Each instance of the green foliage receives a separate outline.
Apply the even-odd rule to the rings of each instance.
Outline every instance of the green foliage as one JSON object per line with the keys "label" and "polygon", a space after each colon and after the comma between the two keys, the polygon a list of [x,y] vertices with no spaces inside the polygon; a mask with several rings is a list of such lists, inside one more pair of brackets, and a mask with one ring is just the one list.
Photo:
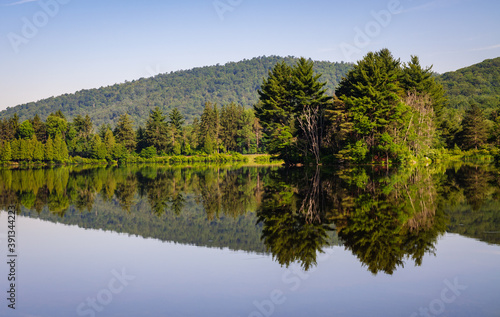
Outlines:
{"label": "green foliage", "polygon": [[156,148],[156,151],[169,151],[168,145],[169,137],[170,132],[166,120],[166,116],[164,116],[162,111],[156,106],[155,110],[151,111],[144,133],[145,144],[149,147],[152,146]]}
{"label": "green foliage", "polygon": [[101,139],[98,135],[94,135],[91,141],[91,158],[99,160],[102,160],[106,158],[107,154],[107,149],[106,145]]}
{"label": "green foliage", "polygon": [[38,114],[37,113],[31,121],[34,131],[34,132],[38,140],[44,143],[46,142],[47,138],[46,124],[42,121]]}
{"label": "green foliage", "polygon": [[477,149],[485,144],[487,140],[488,136],[488,132],[483,112],[478,106],[472,105],[466,112],[461,124],[462,130],[458,137],[461,145],[461,148],[466,150],[473,149]]}
{"label": "green foliage", "polygon": [[3,162],[7,162],[11,160],[12,158],[12,151],[11,146],[9,141],[0,141],[0,161]]}
{"label": "green foliage", "polygon": [[64,136],[68,128],[68,124],[66,120],[66,119],[60,117],[60,116],[53,114],[52,114],[47,117],[46,123],[46,127],[48,136],[54,139],[59,134]]}
{"label": "green foliage", "polygon": [[447,104],[447,99],[445,96],[445,91],[442,85],[436,81],[432,71],[432,66],[430,67],[422,68],[418,56],[411,56],[410,62],[406,63],[403,68],[402,85],[406,92],[415,93],[418,97],[427,96],[432,100],[431,106],[437,117],[440,117],[443,109]]}
{"label": "green foliage", "polygon": [[443,85],[449,99],[449,103],[452,108],[458,109],[463,111],[473,105],[477,105],[484,109],[497,108],[500,104],[500,57],[493,59],[488,59],[480,63],[452,72],[446,73],[438,77],[438,81]]}
{"label": "green foliage", "polygon": [[285,62],[278,63],[264,80],[259,91],[260,103],[255,106],[256,116],[261,122],[268,140],[270,153],[279,154],[286,164],[294,164],[314,159],[317,165],[320,161],[319,152],[321,145],[321,135],[324,110],[330,99],[326,94],[325,83],[320,81],[321,74],[315,74],[313,69],[314,63],[301,57],[293,67],[288,66]]}
{"label": "green foliage", "polygon": [[33,160],[37,162],[41,162],[43,161],[45,157],[45,153],[44,152],[45,148],[43,143],[37,140],[36,135],[33,135],[32,139],[30,140],[32,151],[33,149]]}
{"label": "green foliage", "polygon": [[35,132],[31,123],[29,120],[25,120],[27,121],[22,122],[20,126],[19,127],[19,131],[18,133],[20,138],[23,139],[31,139]]}
{"label": "green foliage", "polygon": [[54,161],[56,155],[52,138],[49,137],[46,142],[45,147],[44,156],[46,161],[50,162]]}
{"label": "green foliage", "polygon": [[338,159],[361,163],[366,161],[391,163],[408,161],[412,157],[424,157],[438,142],[437,128],[441,123],[436,114],[441,115],[446,102],[442,88],[432,77],[431,68],[421,68],[417,57],[413,56],[409,64],[403,65],[386,48],[376,53],[370,52],[349,72],[336,91],[339,101],[335,100],[332,109],[326,113],[330,121],[329,136],[334,139],[329,142]]}
{"label": "green foliage", "polygon": [[123,144],[128,151],[131,152],[135,150],[137,144],[136,137],[132,120],[128,114],[124,114],[120,116],[114,132],[117,142]]}
{"label": "green foliage", "polygon": [[[69,119],[74,118],[78,115],[88,113],[95,125],[100,126],[109,122],[113,127],[121,115],[128,113],[134,123],[138,126],[145,125],[151,111],[158,107],[165,113],[169,113],[176,107],[189,124],[195,119],[201,115],[205,103],[209,101],[222,105],[234,102],[249,108],[259,101],[257,91],[262,83],[262,79],[276,63],[283,61],[290,65],[297,61],[295,57],[264,56],[238,62],[230,62],[224,65],[211,66],[160,74],[153,77],[141,79],[96,89],[81,90],[72,94],[67,94],[17,106],[13,105],[7,110],[0,112],[0,118],[10,118],[17,112],[21,121],[27,120],[38,114],[44,121],[50,113],[62,109]],[[328,94],[332,95],[336,85],[342,77],[353,65],[346,63],[333,63],[319,60],[315,65],[315,72],[323,74],[322,80],[327,83]],[[55,132],[50,135],[54,138]]]}
{"label": "green foliage", "polygon": [[146,158],[146,159],[155,157],[157,154],[156,148],[154,146],[150,146],[150,147],[145,148],[141,151],[140,155],[142,158]]}
{"label": "green foliage", "polygon": [[179,111],[177,107],[170,112],[169,117],[169,124],[175,128],[178,133],[179,133],[182,131],[182,127],[185,121],[182,114]]}
{"label": "green foliage", "polygon": [[66,162],[69,158],[69,156],[67,146],[61,135],[62,134],[57,134],[54,139],[53,147],[54,149],[54,161],[61,163],[62,163]]}

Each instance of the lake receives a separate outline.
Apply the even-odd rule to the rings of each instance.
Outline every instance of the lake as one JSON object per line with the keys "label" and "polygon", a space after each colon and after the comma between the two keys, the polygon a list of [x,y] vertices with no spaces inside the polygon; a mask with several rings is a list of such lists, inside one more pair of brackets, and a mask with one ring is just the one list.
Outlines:
{"label": "lake", "polygon": [[361,167],[339,170],[333,168],[229,167],[212,166],[178,167],[147,166],[105,167],[61,167],[50,169],[0,170],[0,277],[2,288],[0,315],[7,316],[302,316],[500,316],[500,171],[493,166],[456,163],[448,166],[435,165],[397,170],[380,167]]}

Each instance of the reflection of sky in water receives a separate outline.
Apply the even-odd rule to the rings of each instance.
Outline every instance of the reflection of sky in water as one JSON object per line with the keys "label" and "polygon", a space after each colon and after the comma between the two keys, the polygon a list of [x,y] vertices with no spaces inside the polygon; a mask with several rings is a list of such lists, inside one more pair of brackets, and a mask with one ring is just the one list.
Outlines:
{"label": "reflection of sky in water", "polygon": [[[18,281],[17,288],[17,310],[7,310],[7,303],[2,295],[0,316],[78,316],[75,308],[89,297],[94,297],[114,279],[113,270],[136,276],[120,293],[114,295],[112,300],[98,316],[263,316],[251,313],[257,310],[253,303],[267,303],[275,289],[281,292],[284,303],[274,306],[273,316],[410,316],[421,307],[428,308],[432,302],[437,303],[445,286],[444,280],[455,281],[468,287],[451,304],[445,304],[445,316],[498,316],[500,309],[498,298],[500,291],[500,247],[451,234],[444,235],[436,244],[437,256],[425,255],[422,267],[414,267],[412,260],[405,268],[399,268],[392,276],[381,273],[375,276],[368,272],[349,251],[337,246],[327,250],[327,254],[322,256],[316,268],[305,274],[294,265],[290,269],[282,268],[268,256],[225,249],[194,247],[108,232],[89,230],[22,217],[17,218]],[[5,260],[6,212],[1,212],[1,258]],[[3,290],[7,274],[7,266],[3,263],[0,268]]]}

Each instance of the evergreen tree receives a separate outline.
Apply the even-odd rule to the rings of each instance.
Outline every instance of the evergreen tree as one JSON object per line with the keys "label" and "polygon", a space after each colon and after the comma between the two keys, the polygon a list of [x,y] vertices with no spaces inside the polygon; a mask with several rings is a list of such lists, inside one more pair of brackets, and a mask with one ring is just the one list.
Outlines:
{"label": "evergreen tree", "polygon": [[182,132],[182,125],[183,125],[185,121],[183,116],[182,115],[179,111],[177,107],[175,107],[171,112],[169,115],[169,124],[175,128],[178,134]]}
{"label": "evergreen tree", "polygon": [[10,140],[14,139],[18,132],[19,124],[19,118],[16,112],[14,114],[8,121],[6,135],[6,140]]}
{"label": "evergreen tree", "polygon": [[11,148],[11,160],[16,162],[21,160],[21,152],[20,148],[21,144],[21,140],[15,139],[10,142]]}
{"label": "evergreen tree", "polygon": [[467,150],[472,149],[476,149],[481,146],[485,144],[488,136],[488,132],[483,111],[476,105],[472,105],[466,112],[461,124],[462,130],[459,135],[459,139],[461,144],[462,149]]}
{"label": "evergreen tree", "polygon": [[110,124],[108,123],[101,125],[99,128],[98,134],[101,138],[103,141],[108,130],[111,130],[112,132],[112,128]]}
{"label": "evergreen tree", "polygon": [[320,164],[320,156],[321,142],[323,137],[324,125],[324,111],[331,98],[326,95],[325,83],[319,81],[321,74],[315,74],[313,70],[313,62],[304,58],[300,58],[294,69],[293,84],[294,91],[293,92],[297,105],[295,110],[298,124],[298,137],[301,144],[310,151],[314,158],[316,164]]}
{"label": "evergreen tree", "polygon": [[85,139],[88,139],[91,135],[93,131],[93,124],[91,119],[89,115],[87,114],[85,115],[87,116],[83,117],[81,115],[77,115],[73,120],[73,125],[75,128],[79,137],[81,137]]}
{"label": "evergreen tree", "polygon": [[220,125],[218,112],[217,105],[207,102],[204,109],[199,123],[198,130],[198,138],[199,142],[203,145],[203,149],[207,154],[211,154],[216,151],[219,152],[219,137]]}
{"label": "evergreen tree", "polygon": [[335,95],[346,105],[344,114],[352,124],[352,131],[346,145],[339,153],[341,158],[356,160],[369,154],[371,159],[388,161],[390,157],[398,157],[402,148],[397,145],[397,140],[402,139],[401,132],[407,123],[410,108],[401,101],[401,97],[406,93],[399,84],[402,76],[402,72],[399,59],[394,59],[391,53],[386,48],[376,53],[370,52],[360,61],[354,67],[340,83]]}
{"label": "evergreen tree", "polygon": [[107,151],[106,159],[110,160],[113,159],[114,159],[114,153],[116,145],[115,137],[110,129],[108,129],[104,137],[104,146]]}
{"label": "evergreen tree", "polygon": [[134,130],[133,122],[128,114],[122,114],[119,118],[117,125],[114,132],[115,136],[117,142],[123,144],[130,153],[135,150],[137,144],[136,137]]}
{"label": "evergreen tree", "polygon": [[167,152],[167,150],[169,139],[168,126],[166,121],[166,117],[164,116],[162,111],[157,107],[151,112],[145,128],[144,134],[146,146],[154,146],[158,151],[162,151]]}
{"label": "evergreen tree", "polygon": [[69,157],[68,151],[66,143],[63,139],[62,135],[59,133],[55,136],[53,144],[54,152],[54,161],[62,163],[67,161]]}
{"label": "evergreen tree", "polygon": [[406,63],[403,69],[403,75],[401,79],[401,85],[408,93],[414,93],[418,96],[428,95],[431,98],[432,106],[437,118],[440,118],[443,108],[447,105],[447,100],[443,86],[436,81],[432,71],[432,66],[424,68],[420,65],[419,58],[416,56],[411,56],[410,62]]}
{"label": "evergreen tree", "polygon": [[107,154],[107,150],[106,146],[102,141],[99,135],[94,135],[91,140],[91,158],[100,160],[105,159]]}
{"label": "evergreen tree", "polygon": [[237,135],[241,128],[241,117],[244,111],[243,107],[239,106],[234,103],[229,104],[221,107],[220,114],[220,136],[221,142],[224,147],[227,151],[238,151],[238,144]]}
{"label": "evergreen tree", "polygon": [[330,99],[326,94],[325,84],[319,81],[321,74],[315,74],[313,70],[313,62],[302,57],[293,68],[283,62],[276,65],[269,73],[268,78],[264,80],[259,91],[260,103],[255,107],[256,115],[260,121],[269,140],[269,152],[278,153],[287,164],[304,162],[312,155],[317,165],[320,161],[320,152],[323,129],[323,120],[324,110]]}
{"label": "evergreen tree", "polygon": [[51,162],[54,161],[55,157],[55,153],[54,146],[52,138],[48,137],[48,138],[45,144],[45,150],[44,155],[45,161]]}
{"label": "evergreen tree", "polygon": [[5,162],[11,161],[12,159],[12,153],[11,146],[9,141],[0,141],[1,143],[0,151],[1,149],[0,156],[0,161]]}
{"label": "evergreen tree", "polygon": [[31,121],[34,131],[34,132],[38,140],[43,143],[46,142],[47,136],[46,126],[44,122],[41,119],[37,113]]}
{"label": "evergreen tree", "polygon": [[32,138],[30,141],[32,145],[33,150],[33,154],[32,157],[33,161],[40,162],[44,160],[44,146],[42,142],[38,141],[36,136],[35,133],[32,137]]}

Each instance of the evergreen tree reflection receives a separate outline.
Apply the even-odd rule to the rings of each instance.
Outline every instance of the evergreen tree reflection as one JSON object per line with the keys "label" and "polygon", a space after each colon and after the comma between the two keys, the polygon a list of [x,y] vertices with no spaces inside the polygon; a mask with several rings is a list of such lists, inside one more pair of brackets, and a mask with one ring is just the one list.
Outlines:
{"label": "evergreen tree reflection", "polygon": [[257,212],[258,222],[263,224],[262,237],[268,251],[272,252],[273,258],[282,265],[288,266],[294,262],[298,262],[305,271],[317,264],[316,257],[318,252],[322,252],[323,248],[329,245],[328,232],[332,230],[331,223],[328,222],[325,214],[328,197],[322,189],[319,169],[308,171],[304,174],[301,170],[290,169],[276,171],[265,187],[262,202]]}

